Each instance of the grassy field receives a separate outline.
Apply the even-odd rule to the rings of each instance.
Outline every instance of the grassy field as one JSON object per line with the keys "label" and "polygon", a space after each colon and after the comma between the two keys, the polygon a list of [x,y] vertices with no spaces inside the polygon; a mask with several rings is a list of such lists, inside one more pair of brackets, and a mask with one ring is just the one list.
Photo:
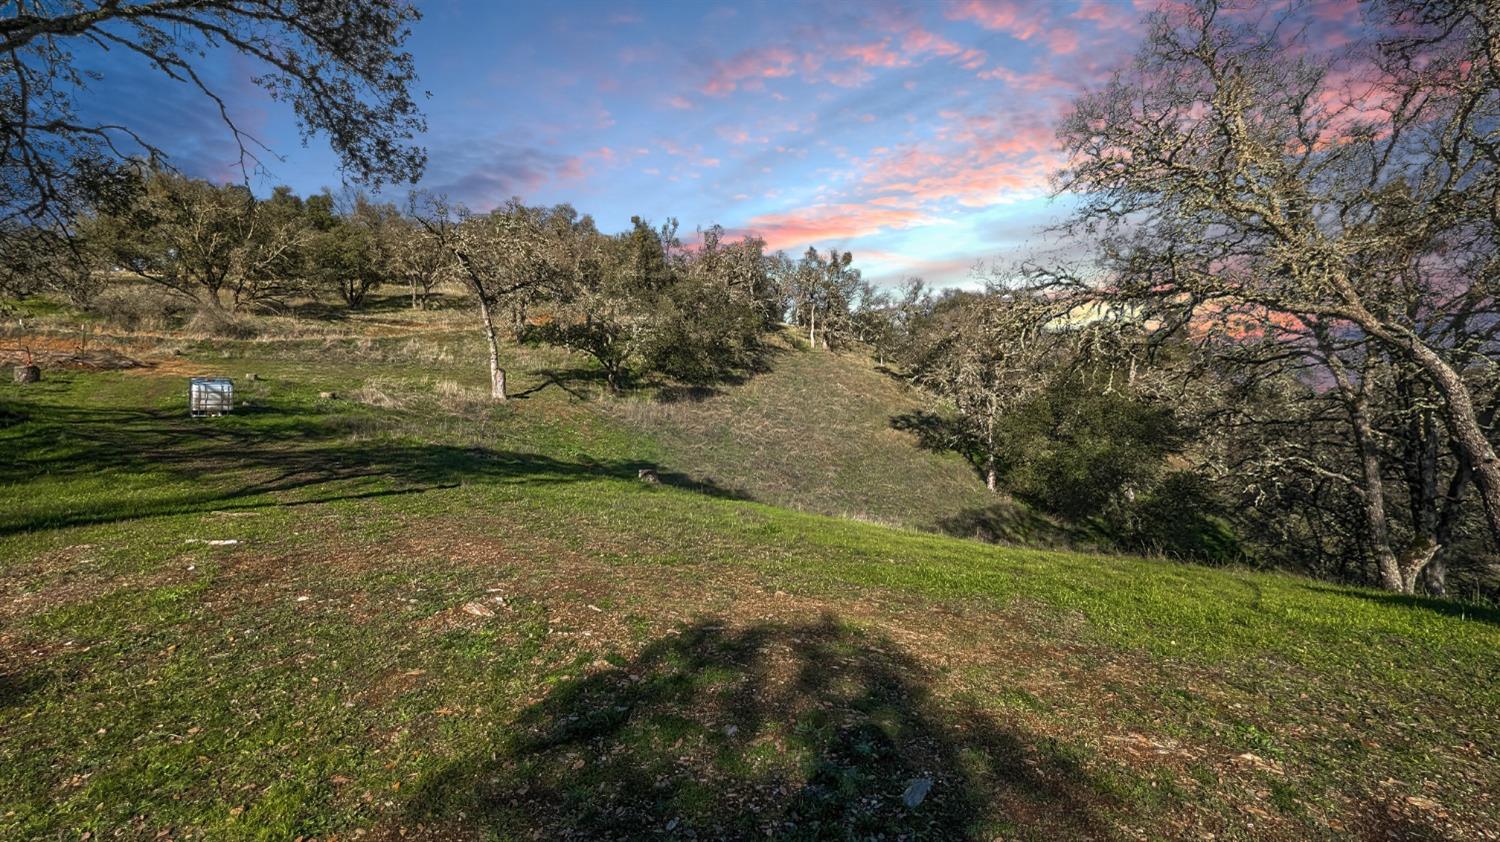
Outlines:
{"label": "grassy field", "polygon": [[[1054,550],[999,547],[942,535],[975,509],[1019,540],[1067,540],[1045,520],[983,494],[962,462],[919,452],[885,423],[912,399],[865,361],[784,347],[768,373],[713,395],[604,397],[580,360],[553,351],[514,352],[510,361],[522,398],[497,408],[482,400],[475,338],[445,316],[376,310],[364,317],[235,342],[154,335],[90,340],[153,364],[125,371],[48,370],[42,383],[0,389],[0,838],[874,838],[1500,838],[1500,613],[1265,574]],[[218,420],[185,417],[185,377],[196,372],[234,375],[248,407]],[[659,486],[636,480],[647,465],[661,471]]]}

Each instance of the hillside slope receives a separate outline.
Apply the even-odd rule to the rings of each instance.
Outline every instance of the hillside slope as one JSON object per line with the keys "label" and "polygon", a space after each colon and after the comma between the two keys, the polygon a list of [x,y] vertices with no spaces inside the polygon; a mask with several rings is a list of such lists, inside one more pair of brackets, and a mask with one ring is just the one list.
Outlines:
{"label": "hillside slope", "polygon": [[[1287,576],[1005,547],[801,512],[750,500],[727,477],[770,456],[703,454],[694,417],[655,433],[631,409],[586,395],[568,355],[530,350],[511,359],[523,398],[501,408],[480,400],[464,334],[364,337],[346,336],[189,343],[155,368],[105,372],[50,370],[42,384],[0,387],[0,834],[3,838],[438,838],[1068,838],[1490,838],[1500,834],[1499,678],[1500,614],[1469,607],[1336,587]],[[205,369],[238,375],[246,407],[220,420],[184,417],[184,374]],[[635,479],[644,465],[663,466],[660,486]]]}
{"label": "hillside slope", "polygon": [[891,428],[891,418],[922,406],[911,388],[877,369],[869,358],[853,352],[812,351],[785,332],[776,339],[768,370],[737,385],[722,387],[705,396],[664,401],[659,393],[604,402],[605,411],[658,442],[666,467],[740,490],[750,498],[806,511],[970,536],[979,512],[989,524],[1005,524],[993,538],[1033,543],[1058,537],[1057,529],[1019,504],[985,489],[973,470],[959,456],[922,451],[910,434]]}

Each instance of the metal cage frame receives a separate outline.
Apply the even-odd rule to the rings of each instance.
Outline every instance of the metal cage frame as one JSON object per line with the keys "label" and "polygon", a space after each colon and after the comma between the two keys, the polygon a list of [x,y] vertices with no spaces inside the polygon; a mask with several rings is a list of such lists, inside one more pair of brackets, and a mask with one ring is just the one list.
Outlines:
{"label": "metal cage frame", "polygon": [[234,411],[234,385],[231,379],[223,377],[195,377],[190,379],[189,390],[189,406],[191,417],[205,417],[218,416]]}

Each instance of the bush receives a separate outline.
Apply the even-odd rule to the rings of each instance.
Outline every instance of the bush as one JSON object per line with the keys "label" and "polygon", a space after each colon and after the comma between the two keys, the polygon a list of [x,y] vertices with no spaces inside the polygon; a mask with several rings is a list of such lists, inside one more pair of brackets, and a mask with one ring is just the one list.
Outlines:
{"label": "bush", "polygon": [[1178,471],[1169,474],[1148,494],[1140,498],[1130,507],[1122,533],[1122,542],[1130,549],[1141,552],[1223,564],[1243,560],[1244,553],[1237,536],[1206,479],[1192,472]]}
{"label": "bush", "polygon": [[248,317],[202,308],[195,313],[186,328],[188,332],[224,339],[253,339],[259,334],[259,330],[253,321]]}
{"label": "bush", "polygon": [[1134,495],[1152,486],[1165,467],[1166,458],[1181,446],[1182,433],[1170,410],[1116,392],[1102,393],[1067,379],[1058,381],[1004,421],[1002,439],[1015,444],[1001,468],[1008,486],[1021,498],[1045,510],[1075,520],[1101,516],[1112,520],[1131,505]]}
{"label": "bush", "polygon": [[161,289],[133,284],[121,283],[108,286],[91,301],[88,310],[107,324],[126,331],[163,331],[182,325],[194,309],[181,297]]}
{"label": "bush", "polygon": [[756,367],[764,324],[757,310],[745,303],[727,300],[718,288],[683,280],[674,288],[655,314],[656,324],[643,350],[644,369],[689,385],[706,385],[733,379]]}

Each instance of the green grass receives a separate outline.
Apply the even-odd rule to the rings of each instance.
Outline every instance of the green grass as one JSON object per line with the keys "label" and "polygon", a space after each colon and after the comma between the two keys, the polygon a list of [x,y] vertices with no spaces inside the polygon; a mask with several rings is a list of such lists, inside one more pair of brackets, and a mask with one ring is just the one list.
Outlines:
{"label": "green grass", "polygon": [[[409,336],[198,343],[186,361],[261,380],[239,382],[249,408],[220,420],[185,418],[182,376],[49,371],[44,383],[0,391],[0,837],[287,838],[354,833],[451,837],[702,835],[862,838],[878,833],[945,838],[1475,836],[1500,830],[1499,686],[1500,616],[1495,611],[1331,586],[1289,576],[984,544],[821,513],[932,527],[948,512],[987,502],[962,464],[924,453],[881,427],[882,406],[905,409],[901,387],[852,359],[785,350],[772,372],[697,404],[595,398],[577,361],[554,351],[512,353],[521,399],[501,408],[444,399],[437,380],[479,385],[465,333],[413,343]],[[932,793],[915,809],[900,800],[910,781],[930,779]],[[806,393],[831,379],[851,388],[811,408]],[[635,480],[645,464],[664,472],[658,487]],[[328,389],[378,403],[317,398]]]}

